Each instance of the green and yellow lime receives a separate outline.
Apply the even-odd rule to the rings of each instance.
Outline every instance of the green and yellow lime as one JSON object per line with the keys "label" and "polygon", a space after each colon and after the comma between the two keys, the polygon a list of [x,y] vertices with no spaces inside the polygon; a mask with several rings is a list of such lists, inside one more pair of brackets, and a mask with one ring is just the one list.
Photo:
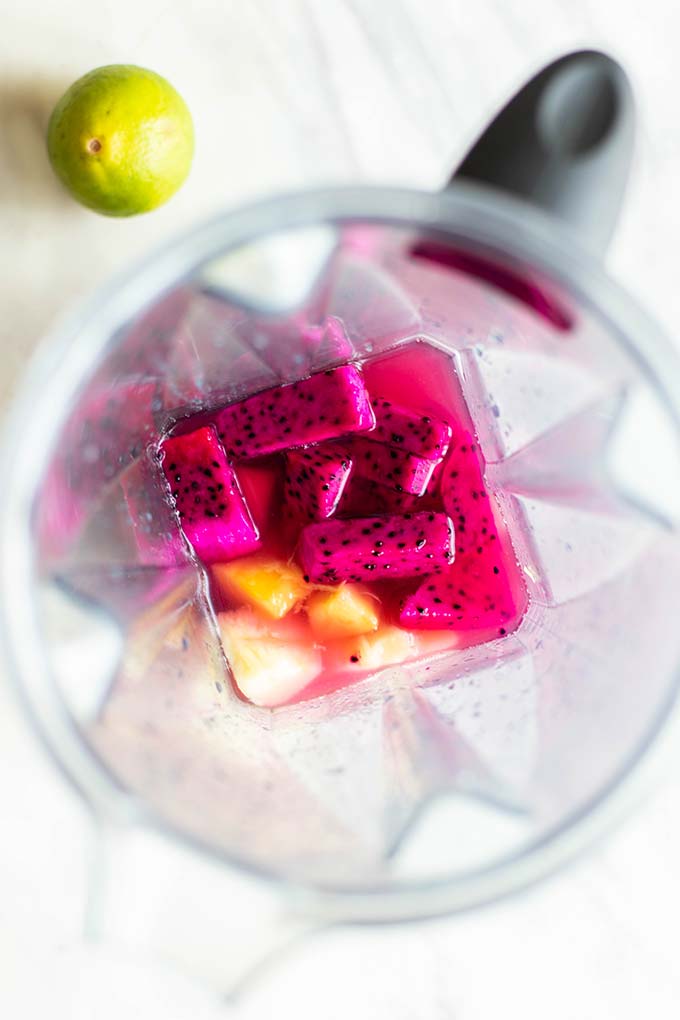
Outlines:
{"label": "green and yellow lime", "polygon": [[183,99],[163,77],[149,70],[131,65],[109,65],[91,71],[73,84],[56,105],[48,126],[48,152],[53,169],[70,193],[82,204],[102,214],[122,217],[150,211],[165,203],[184,182],[190,170],[194,148],[194,135],[191,115]]}

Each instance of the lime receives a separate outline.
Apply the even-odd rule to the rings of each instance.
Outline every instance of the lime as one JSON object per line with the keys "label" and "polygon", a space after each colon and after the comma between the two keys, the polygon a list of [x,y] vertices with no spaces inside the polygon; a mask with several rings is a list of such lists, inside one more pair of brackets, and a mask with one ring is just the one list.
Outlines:
{"label": "lime", "polygon": [[194,149],[193,120],[183,99],[163,77],[149,70],[131,65],[110,65],[95,69],[76,81],[58,102],[50,118],[47,141],[49,157],[54,171],[73,196],[84,205],[105,215],[128,216],[153,210],[168,200],[182,184],[189,173]]}

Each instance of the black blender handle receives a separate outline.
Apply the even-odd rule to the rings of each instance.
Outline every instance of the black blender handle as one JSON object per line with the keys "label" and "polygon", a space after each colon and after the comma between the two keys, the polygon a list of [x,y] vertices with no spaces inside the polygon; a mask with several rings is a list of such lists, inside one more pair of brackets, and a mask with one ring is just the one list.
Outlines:
{"label": "black blender handle", "polygon": [[509,101],[477,141],[450,180],[467,179],[482,182],[520,197],[568,223],[587,247],[604,254],[615,228],[623,200],[631,164],[635,129],[634,101],[629,81],[619,64],[602,52],[584,50],[565,55],[539,72]]}

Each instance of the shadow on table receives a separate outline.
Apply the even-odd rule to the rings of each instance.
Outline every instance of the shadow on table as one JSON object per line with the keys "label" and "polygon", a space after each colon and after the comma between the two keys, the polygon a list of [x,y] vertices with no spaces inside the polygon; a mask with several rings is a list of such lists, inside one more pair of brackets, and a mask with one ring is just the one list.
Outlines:
{"label": "shadow on table", "polygon": [[55,177],[48,160],[46,145],[47,126],[52,109],[70,83],[64,80],[45,78],[10,78],[0,82],[0,203],[39,203],[57,207],[70,201]]}

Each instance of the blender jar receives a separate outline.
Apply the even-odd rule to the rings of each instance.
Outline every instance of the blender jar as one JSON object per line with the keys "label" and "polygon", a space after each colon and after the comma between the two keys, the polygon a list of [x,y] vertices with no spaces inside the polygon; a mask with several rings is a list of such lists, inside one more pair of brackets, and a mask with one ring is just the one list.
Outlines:
{"label": "blender jar", "polygon": [[[95,811],[100,837],[90,920],[94,930],[163,952],[226,987],[280,941],[329,920],[391,920],[425,916],[485,902],[540,876],[587,842],[609,819],[633,770],[669,718],[676,698],[680,635],[674,625],[673,594],[680,586],[680,462],[676,357],[668,342],[565,227],[530,206],[486,187],[460,181],[440,196],[384,189],[320,192],[273,201],[217,218],[181,239],[92,301],[38,358],[15,412],[5,447],[6,486],[1,522],[4,635],[22,696],[48,744]],[[486,483],[502,510],[528,597],[526,612],[513,633],[463,650],[440,650],[416,662],[389,667],[330,693],[269,710],[250,704],[234,692],[208,595],[205,573],[179,538],[178,523],[159,479],[153,445],[181,418],[345,362],[414,350],[456,373],[486,462]]]}

